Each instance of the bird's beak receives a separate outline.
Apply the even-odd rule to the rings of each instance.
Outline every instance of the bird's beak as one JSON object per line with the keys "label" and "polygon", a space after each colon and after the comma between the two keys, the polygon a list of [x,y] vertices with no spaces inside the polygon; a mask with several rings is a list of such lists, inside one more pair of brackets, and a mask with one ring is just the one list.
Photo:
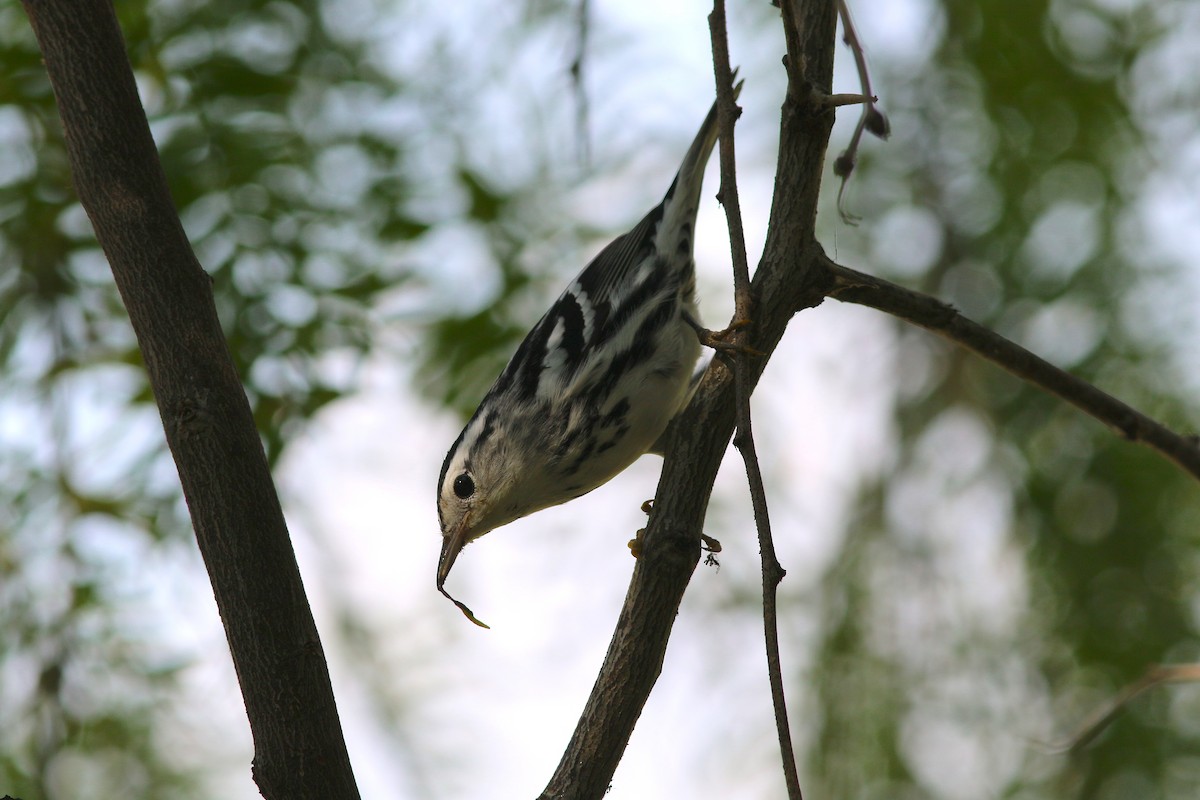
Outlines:
{"label": "bird's beak", "polygon": [[478,619],[466,605],[452,597],[444,588],[444,584],[450,570],[467,540],[467,531],[469,527],[469,513],[464,515],[454,529],[444,538],[437,571],[437,590],[454,603],[471,622],[483,628],[490,627]]}
{"label": "bird's beak", "polygon": [[468,511],[459,521],[452,531],[444,537],[437,570],[437,590],[442,590],[446,579],[458,555],[466,543],[466,532],[469,526],[470,514]]}

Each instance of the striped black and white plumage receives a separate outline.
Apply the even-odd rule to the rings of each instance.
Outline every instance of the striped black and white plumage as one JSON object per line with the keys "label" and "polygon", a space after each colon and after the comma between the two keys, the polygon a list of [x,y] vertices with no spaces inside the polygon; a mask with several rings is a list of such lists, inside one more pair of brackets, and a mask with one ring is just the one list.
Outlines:
{"label": "striped black and white plumage", "polygon": [[538,510],[571,500],[602,485],[649,450],[691,396],[691,376],[700,354],[699,339],[691,324],[699,320],[694,295],[693,235],[704,171],[718,134],[715,104],[703,123],[665,197],[633,229],[610,243],[573,281],[525,339],[446,455],[439,479],[438,506],[443,542],[436,581],[440,590],[461,548],[489,531]]}

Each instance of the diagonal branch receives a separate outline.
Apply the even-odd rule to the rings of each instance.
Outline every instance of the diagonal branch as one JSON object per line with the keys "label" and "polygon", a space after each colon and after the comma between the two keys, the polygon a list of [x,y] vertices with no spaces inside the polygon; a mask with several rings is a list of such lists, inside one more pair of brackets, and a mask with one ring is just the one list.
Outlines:
{"label": "diagonal branch", "polygon": [[110,263],[116,283],[130,315],[218,605],[247,710],[255,748],[253,774],[265,798],[357,799],[358,795],[334,701],[327,667],[263,449],[218,321],[209,278],[196,261],[170,197],[110,0],[24,0],[56,97],[78,195]]}
{"label": "diagonal branch", "polygon": [[1048,744],[1048,751],[1055,753],[1077,753],[1091,744],[1133,700],[1145,692],[1160,685],[1175,683],[1200,683],[1200,663],[1171,665],[1153,665],[1137,680],[1121,689],[1116,695],[1088,716],[1068,738],[1060,742]]}
{"label": "diagonal branch", "polygon": [[1010,372],[1055,395],[1103,423],[1128,440],[1146,445],[1173,461],[1196,478],[1200,480],[1200,437],[1181,435],[1083,380],[1059,368],[994,332],[962,316],[951,306],[936,299],[837,264],[823,256],[824,267],[833,275],[834,285],[828,296],[839,300],[873,307],[930,330],[966,347]]}
{"label": "diagonal branch", "polygon": [[[777,557],[771,532],[768,507],[752,429],[750,402],[751,389],[746,368],[749,329],[744,327],[734,333],[736,345],[732,352],[737,416],[737,429],[733,441],[744,460],[760,548],[762,569],[763,620],[769,682],[786,786],[790,800],[801,800],[802,795],[788,718],[779,646],[777,595],[778,585],[786,574]],[[734,326],[752,325],[753,310],[744,233],[737,183],[735,159],[734,123],[739,110],[734,103],[724,0],[716,0],[709,18],[718,101],[720,160],[720,186],[718,197],[726,212],[732,252],[735,298]]]}

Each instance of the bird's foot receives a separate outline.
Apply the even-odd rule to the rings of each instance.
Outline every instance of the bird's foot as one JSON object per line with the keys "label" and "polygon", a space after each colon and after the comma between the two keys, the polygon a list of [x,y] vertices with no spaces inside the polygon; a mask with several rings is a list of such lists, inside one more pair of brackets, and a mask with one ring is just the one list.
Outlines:
{"label": "bird's foot", "polygon": [[[714,554],[722,552],[722,545],[718,540],[701,532],[700,537],[702,550],[708,554],[704,563],[708,566],[720,566]],[[645,528],[637,530],[635,537],[627,542],[631,555],[639,559],[642,551]]]}
{"label": "bird's foot", "polygon": [[[722,552],[722,545],[718,540],[705,534],[699,534],[702,544],[702,549],[708,554],[704,563],[708,566],[720,566],[714,554]],[[627,542],[630,551],[634,558],[639,558],[642,551],[642,542],[646,528],[637,530],[635,537]],[[641,506],[641,511],[649,516],[653,508],[654,499],[647,499]]]}
{"label": "bird's foot", "polygon": [[752,323],[749,319],[736,320],[723,330],[715,331],[705,328],[689,316],[685,318],[689,325],[694,329],[701,344],[715,350],[718,354],[729,355],[737,354],[758,357],[766,355],[762,352],[743,343],[731,341],[733,336]]}
{"label": "bird's foot", "polygon": [[642,545],[645,528],[642,528],[637,531],[634,538],[628,541],[627,545],[632,555],[635,559],[640,558],[642,550]]}

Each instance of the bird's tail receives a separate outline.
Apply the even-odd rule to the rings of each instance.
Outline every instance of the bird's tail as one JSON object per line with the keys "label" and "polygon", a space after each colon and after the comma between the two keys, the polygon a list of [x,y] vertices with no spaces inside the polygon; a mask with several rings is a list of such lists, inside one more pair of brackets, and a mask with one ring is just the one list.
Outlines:
{"label": "bird's tail", "polygon": [[[699,202],[705,169],[719,134],[717,102],[714,102],[684,158],[680,168],[663,201],[664,220],[659,229],[659,235],[683,235],[690,250],[692,229]],[[734,100],[739,96],[744,81],[737,81],[733,88]],[[675,243],[659,241],[660,251]]]}

